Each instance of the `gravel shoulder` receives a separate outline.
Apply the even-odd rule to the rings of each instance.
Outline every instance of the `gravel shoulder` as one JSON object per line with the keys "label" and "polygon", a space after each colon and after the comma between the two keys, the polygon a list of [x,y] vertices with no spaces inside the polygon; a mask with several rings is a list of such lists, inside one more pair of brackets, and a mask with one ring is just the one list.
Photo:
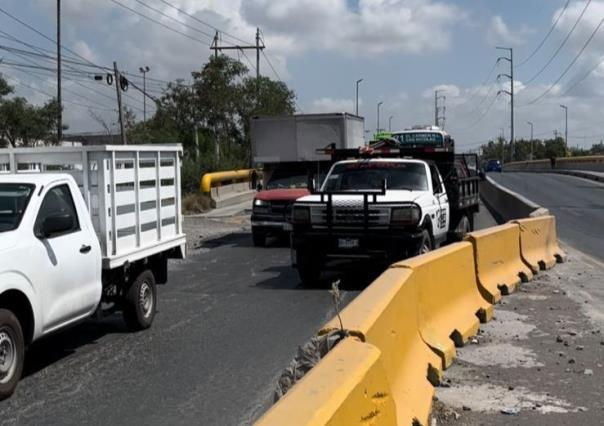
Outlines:
{"label": "gravel shoulder", "polygon": [[604,411],[604,388],[601,383],[604,373],[604,264],[570,247],[565,247],[569,260],[549,271],[540,273],[533,281],[523,284],[517,292],[504,298],[500,305],[496,306],[494,319],[481,327],[479,334],[466,347],[460,348],[454,365],[446,371],[444,384],[437,389],[433,413],[433,424],[452,425],[544,425],[601,424]]}

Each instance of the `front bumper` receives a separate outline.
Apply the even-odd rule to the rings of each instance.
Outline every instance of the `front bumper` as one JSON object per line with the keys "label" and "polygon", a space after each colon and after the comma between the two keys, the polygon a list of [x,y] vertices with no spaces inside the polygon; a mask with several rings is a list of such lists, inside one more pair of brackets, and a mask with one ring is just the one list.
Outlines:
{"label": "front bumper", "polygon": [[258,232],[273,233],[279,233],[290,232],[292,228],[290,223],[286,222],[285,217],[282,215],[279,216],[275,215],[261,215],[253,213],[251,217],[251,225],[253,230]]}
{"label": "front bumper", "polygon": [[[405,258],[418,252],[422,239],[422,229],[417,228],[409,229],[401,229],[392,228],[381,230],[369,230],[365,232],[317,230],[310,229],[302,230],[294,229],[292,236],[292,250],[311,250],[315,253],[328,259],[371,260],[394,262]],[[345,242],[355,244],[341,244]]]}

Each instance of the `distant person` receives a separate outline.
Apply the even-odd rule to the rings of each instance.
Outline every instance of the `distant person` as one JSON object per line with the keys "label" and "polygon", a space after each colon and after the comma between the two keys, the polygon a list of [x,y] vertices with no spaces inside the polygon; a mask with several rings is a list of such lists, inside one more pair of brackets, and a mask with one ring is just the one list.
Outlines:
{"label": "distant person", "polygon": [[550,159],[550,163],[551,169],[555,169],[556,167],[556,157],[551,157]]}

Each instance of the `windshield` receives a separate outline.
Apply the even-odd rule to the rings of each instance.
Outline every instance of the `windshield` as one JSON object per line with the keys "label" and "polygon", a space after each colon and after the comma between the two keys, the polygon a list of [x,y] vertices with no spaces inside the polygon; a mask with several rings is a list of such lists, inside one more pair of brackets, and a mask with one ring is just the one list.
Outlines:
{"label": "windshield", "polygon": [[307,186],[308,177],[306,173],[302,175],[284,176],[279,176],[273,175],[273,176],[266,186],[266,189],[271,190],[271,189],[292,188],[306,188]]}
{"label": "windshield", "polygon": [[412,132],[408,133],[393,134],[393,138],[395,139],[402,145],[425,145],[444,146],[444,139],[442,133],[430,132]]}
{"label": "windshield", "polygon": [[360,162],[336,164],[327,178],[323,190],[327,191],[381,189],[383,180],[387,180],[387,189],[402,190],[413,190],[424,191],[428,190],[428,183],[425,165],[420,163],[402,162],[390,162],[372,161],[370,162]]}
{"label": "windshield", "polygon": [[32,193],[34,189],[34,185],[16,184],[0,184],[0,232],[10,231],[16,229],[19,225]]}

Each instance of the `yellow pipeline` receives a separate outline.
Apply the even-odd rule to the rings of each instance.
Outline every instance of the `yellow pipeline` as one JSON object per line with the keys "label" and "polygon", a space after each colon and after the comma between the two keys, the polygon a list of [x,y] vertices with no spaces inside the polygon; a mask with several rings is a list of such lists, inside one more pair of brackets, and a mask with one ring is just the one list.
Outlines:
{"label": "yellow pipeline", "polygon": [[233,183],[236,182],[246,182],[250,181],[253,169],[244,169],[246,170],[241,170],[217,172],[204,174],[201,180],[200,188],[203,193],[210,193],[212,187],[221,186],[225,182]]}

